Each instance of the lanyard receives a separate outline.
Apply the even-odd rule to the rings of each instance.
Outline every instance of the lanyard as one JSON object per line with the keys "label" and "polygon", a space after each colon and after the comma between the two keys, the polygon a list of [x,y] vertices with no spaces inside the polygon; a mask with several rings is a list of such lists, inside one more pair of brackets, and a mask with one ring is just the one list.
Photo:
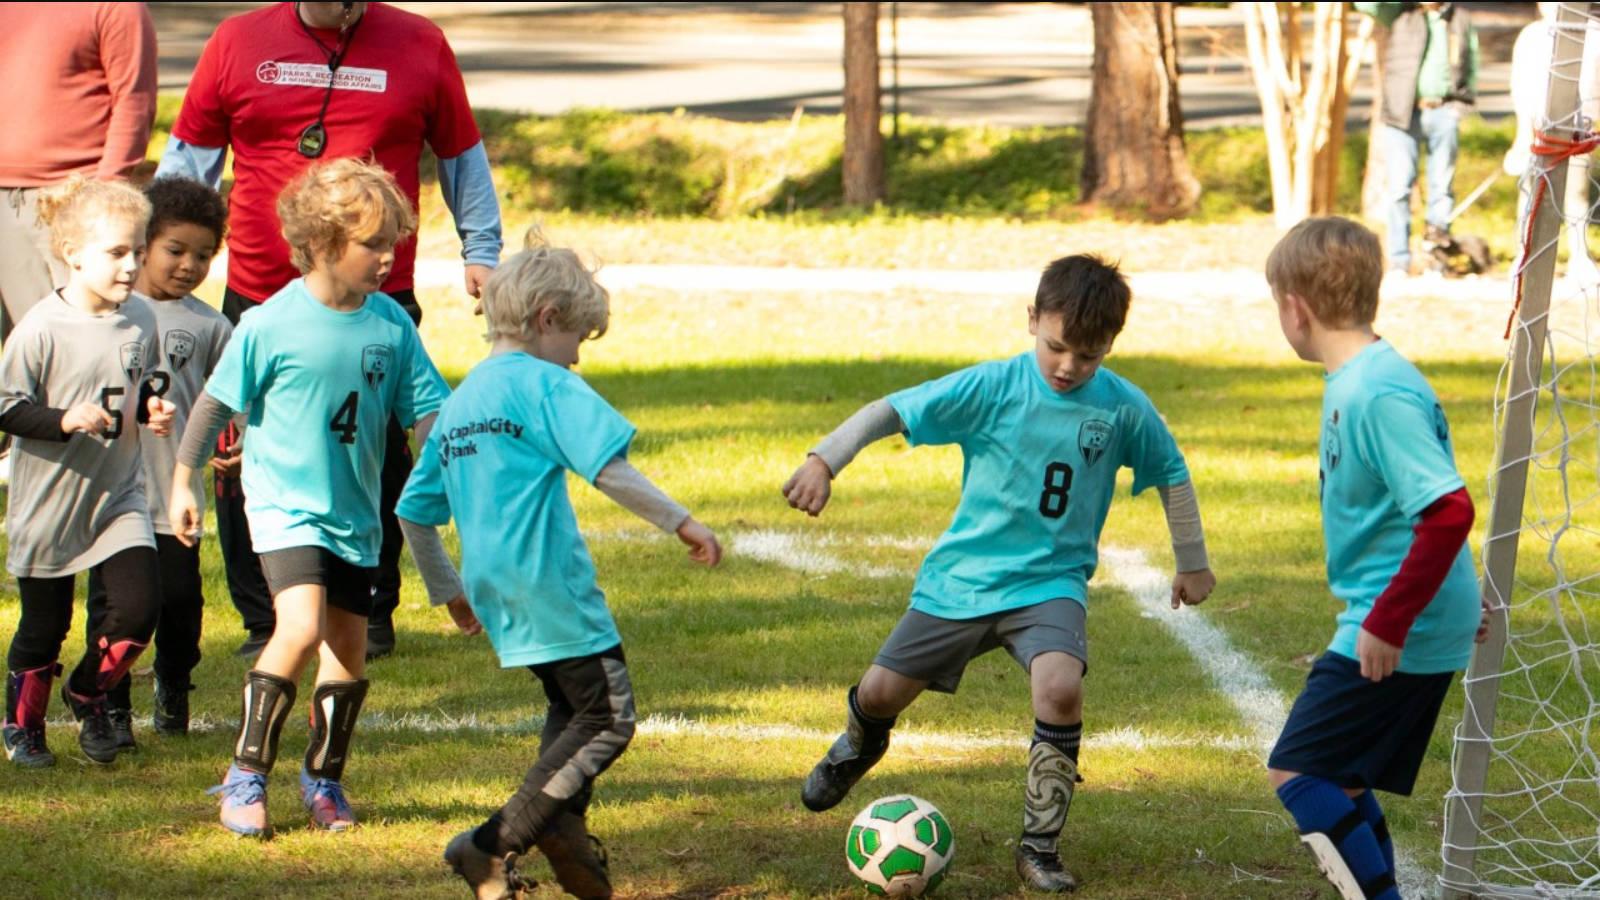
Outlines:
{"label": "lanyard", "polygon": [[338,48],[329,48],[311,29],[300,16],[299,4],[295,3],[294,16],[302,29],[326,55],[329,72],[329,81],[315,122],[305,128],[298,137],[297,150],[303,156],[314,159],[320,157],[327,145],[327,131],[324,121],[334,90],[336,74],[348,52],[356,31],[365,18],[364,14],[348,27],[341,30]]}

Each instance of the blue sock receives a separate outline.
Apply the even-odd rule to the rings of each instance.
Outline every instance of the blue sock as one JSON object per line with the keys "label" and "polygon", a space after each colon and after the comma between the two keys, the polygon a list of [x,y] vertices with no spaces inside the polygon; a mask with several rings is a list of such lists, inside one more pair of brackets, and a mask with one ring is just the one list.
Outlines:
{"label": "blue sock", "polygon": [[1391,872],[1395,871],[1394,848],[1388,829],[1385,817],[1373,791],[1369,790],[1353,799],[1354,805],[1372,829]]}
{"label": "blue sock", "polygon": [[1392,867],[1388,864],[1372,828],[1343,790],[1331,781],[1302,774],[1280,786],[1277,791],[1280,800],[1293,817],[1302,833],[1321,832],[1328,836],[1369,898],[1376,900],[1400,900],[1400,894],[1395,886]]}

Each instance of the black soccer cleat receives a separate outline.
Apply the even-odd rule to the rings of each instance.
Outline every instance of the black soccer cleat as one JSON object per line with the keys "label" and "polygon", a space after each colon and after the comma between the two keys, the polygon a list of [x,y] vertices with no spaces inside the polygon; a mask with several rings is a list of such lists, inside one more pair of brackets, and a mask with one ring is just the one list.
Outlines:
{"label": "black soccer cleat", "polygon": [[367,638],[365,656],[366,661],[374,661],[391,655],[396,649],[396,634],[392,620],[385,622],[370,619],[367,628]]}
{"label": "black soccer cleat", "polygon": [[833,808],[845,798],[853,786],[882,758],[889,745],[887,734],[879,745],[858,751],[851,742],[849,733],[840,735],[824,757],[820,760],[807,777],[802,788],[802,802],[811,811],[820,812]]}
{"label": "black soccer cleat", "polygon": [[1038,850],[1024,842],[1018,842],[1015,852],[1015,860],[1017,873],[1027,888],[1048,893],[1063,893],[1075,891],[1078,886],[1077,880],[1062,864],[1059,853]]}
{"label": "black soccer cleat", "polygon": [[560,886],[568,893],[583,900],[609,900],[613,894],[609,876],[608,856],[600,840],[587,832],[583,817],[565,809],[558,813],[537,841],[537,847],[546,857]]}
{"label": "black soccer cleat", "polygon": [[137,751],[138,747],[133,731],[131,709],[112,708],[107,710],[107,716],[110,722],[115,742],[117,753]]}
{"label": "black soccer cleat", "polygon": [[172,736],[182,736],[188,733],[190,717],[189,706],[189,687],[170,686],[157,675],[154,688],[153,727],[157,733]]}
{"label": "black soccer cleat", "polygon": [[53,766],[56,761],[54,756],[49,750],[45,740],[45,733],[42,727],[29,728],[10,724],[3,727],[3,739],[6,756],[15,765],[25,768],[41,768]]}
{"label": "black soccer cleat", "polygon": [[70,690],[70,682],[64,681],[61,690],[62,698],[80,724],[79,735],[80,748],[91,761],[103,764],[109,764],[115,761],[118,751],[118,740],[109,712],[104,694],[93,699],[81,697]]}
{"label": "black soccer cleat", "polygon": [[522,900],[525,892],[537,886],[536,882],[521,875],[515,868],[517,854],[511,853],[499,858],[482,850],[473,842],[474,829],[467,829],[452,839],[444,852],[444,859],[456,874],[463,878],[478,900]]}

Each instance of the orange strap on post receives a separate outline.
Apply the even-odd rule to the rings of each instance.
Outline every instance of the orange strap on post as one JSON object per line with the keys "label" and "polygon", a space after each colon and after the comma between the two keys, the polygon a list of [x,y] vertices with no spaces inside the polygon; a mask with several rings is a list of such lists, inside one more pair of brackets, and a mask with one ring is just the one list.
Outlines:
{"label": "orange strap on post", "polygon": [[1535,130],[1531,151],[1534,156],[1541,158],[1543,163],[1537,175],[1537,186],[1527,215],[1523,240],[1522,264],[1515,276],[1514,305],[1503,337],[1509,339],[1522,301],[1524,274],[1531,249],[1532,228],[1548,186],[1548,181],[1543,175],[1570,158],[1586,155],[1600,146],[1600,133],[1574,131],[1572,138],[1564,138],[1552,133]]}

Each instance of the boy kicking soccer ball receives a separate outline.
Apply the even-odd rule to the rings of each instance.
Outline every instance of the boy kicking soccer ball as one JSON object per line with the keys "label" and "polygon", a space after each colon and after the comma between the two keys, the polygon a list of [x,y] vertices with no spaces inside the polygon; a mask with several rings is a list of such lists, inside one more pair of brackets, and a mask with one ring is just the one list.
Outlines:
{"label": "boy kicking soccer ball", "polygon": [[1445,695],[1487,628],[1467,540],[1475,512],[1455,465],[1448,423],[1435,393],[1420,372],[1373,331],[1384,258],[1377,236],[1354,221],[1332,217],[1303,220],[1274,247],[1266,266],[1284,337],[1301,358],[1327,370],[1320,441],[1321,505],[1330,591],[1345,603],[1332,643],[1315,664],[1268,760],[1270,780],[1322,869],[1346,899],[1398,900],[1393,847],[1374,789],[1405,795],[1411,792]]}
{"label": "boy kicking soccer ball", "polygon": [[[722,554],[715,536],[626,462],[635,429],[570,368],[577,364],[580,342],[602,336],[608,324],[608,295],[571,250],[533,246],[503,263],[484,286],[482,302],[492,354],[469,373],[442,409],[396,511],[434,604],[446,605],[464,633],[487,632],[503,667],[527,667],[539,678],[550,704],[537,758],[518,791],[482,824],[455,837],[444,857],[480,899],[521,896],[514,858],[536,845],[546,855],[563,889],[586,900],[612,896],[606,857],[584,823],[593,783],[626,749],[635,728],[633,692],[618,632],[606,605],[566,491],[566,472],[575,472],[621,505],[690,546],[690,559],[714,567]],[[457,576],[435,529],[454,518],[460,536],[465,587]]]}
{"label": "boy kicking soccer ball", "polygon": [[968,663],[1002,645],[1029,674],[1035,725],[1028,759],[1022,832],[1014,854],[1019,875],[1029,888],[1053,892],[1071,891],[1078,882],[1062,865],[1058,844],[1079,775],[1082,685],[1087,666],[1086,587],[1096,568],[1098,540],[1111,504],[1118,468],[1132,468],[1134,493],[1159,488],[1178,562],[1171,593],[1173,607],[1205,601],[1216,583],[1209,569],[1197,503],[1184,458],[1154,406],[1138,388],[1101,365],[1126,319],[1131,291],[1118,269],[1094,256],[1078,255],[1055,260],[1044,272],[1028,317],[1034,351],[975,366],[870,403],[820,443],[782,489],[791,506],[817,516],[829,501],[832,481],[864,446],[901,432],[914,444],[958,444],[965,461],[961,498],[953,522],[922,563],[907,611],[847,700],[847,728],[803,783],[802,800],[813,812],[833,808],[886,751],[896,716],[926,688],[954,693]]}

